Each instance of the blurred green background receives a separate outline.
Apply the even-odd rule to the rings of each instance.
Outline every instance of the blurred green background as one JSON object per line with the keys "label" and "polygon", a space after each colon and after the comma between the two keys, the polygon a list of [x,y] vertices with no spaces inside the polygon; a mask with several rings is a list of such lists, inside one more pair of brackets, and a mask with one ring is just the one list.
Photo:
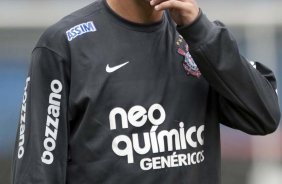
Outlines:
{"label": "blurred green background", "polygon": [[[71,12],[93,2],[89,0],[81,0],[77,1],[71,0],[12,0],[0,0],[0,183],[5,184],[10,182],[10,168],[20,110],[20,105],[32,49],[39,37],[46,28]],[[282,91],[282,6],[281,0],[251,0],[247,1],[239,0],[235,1],[227,0],[198,0],[199,4],[203,10],[211,20],[219,19],[228,26],[236,38],[242,54],[251,60],[256,60],[265,64],[273,70],[276,74],[280,91]],[[282,184],[282,128],[279,128],[274,134],[262,137],[254,136],[250,136],[238,131],[223,126],[221,127],[222,149],[222,184]],[[280,105],[282,97],[280,93]]]}

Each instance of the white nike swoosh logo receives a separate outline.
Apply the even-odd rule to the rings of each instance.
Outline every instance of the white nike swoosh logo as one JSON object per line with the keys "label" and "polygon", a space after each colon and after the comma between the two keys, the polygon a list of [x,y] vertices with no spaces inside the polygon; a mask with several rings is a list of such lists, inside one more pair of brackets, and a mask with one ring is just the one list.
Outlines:
{"label": "white nike swoosh logo", "polygon": [[128,62],[118,65],[114,67],[110,67],[108,63],[106,67],[106,72],[111,73],[115,71],[128,64],[129,62],[128,60]]}

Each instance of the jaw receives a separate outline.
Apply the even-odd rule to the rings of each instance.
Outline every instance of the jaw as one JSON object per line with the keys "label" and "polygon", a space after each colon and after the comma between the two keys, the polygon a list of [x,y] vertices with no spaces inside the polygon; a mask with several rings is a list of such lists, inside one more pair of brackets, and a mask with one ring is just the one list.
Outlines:
{"label": "jaw", "polygon": [[119,15],[124,18],[132,22],[141,23],[145,23],[145,24],[149,23],[153,23],[158,21],[161,20],[163,13],[162,11],[156,11],[150,4],[150,0],[107,0],[107,2],[112,9]]}

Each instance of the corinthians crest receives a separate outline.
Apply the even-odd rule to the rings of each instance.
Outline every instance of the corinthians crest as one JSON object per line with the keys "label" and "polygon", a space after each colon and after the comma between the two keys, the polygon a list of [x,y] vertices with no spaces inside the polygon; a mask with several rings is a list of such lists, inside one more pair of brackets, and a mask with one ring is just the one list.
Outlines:
{"label": "corinthians crest", "polygon": [[197,77],[198,79],[201,75],[201,73],[198,67],[194,61],[194,60],[189,52],[189,48],[187,43],[183,40],[183,37],[179,35],[179,38],[176,43],[178,47],[178,48],[177,52],[185,58],[183,62],[183,66],[187,74],[187,75],[191,75]]}

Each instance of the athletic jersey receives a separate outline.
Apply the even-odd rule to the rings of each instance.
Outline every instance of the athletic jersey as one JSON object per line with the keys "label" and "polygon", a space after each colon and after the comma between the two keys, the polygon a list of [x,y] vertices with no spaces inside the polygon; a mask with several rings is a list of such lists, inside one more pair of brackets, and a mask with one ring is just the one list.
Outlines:
{"label": "athletic jersey", "polygon": [[134,184],[220,184],[220,123],[247,133],[264,135],[272,132],[277,128],[280,116],[274,75],[269,69],[256,62],[250,63],[240,55],[235,41],[224,25],[219,22],[210,22],[202,12],[195,22],[188,26],[176,27],[168,13],[164,14],[162,20],[153,24],[144,25],[130,22],[120,17],[112,11],[105,1],[99,0],[86,7],[66,17],[48,29],[42,36],[33,51],[29,74],[25,86],[13,163],[13,184],[42,184]]}

